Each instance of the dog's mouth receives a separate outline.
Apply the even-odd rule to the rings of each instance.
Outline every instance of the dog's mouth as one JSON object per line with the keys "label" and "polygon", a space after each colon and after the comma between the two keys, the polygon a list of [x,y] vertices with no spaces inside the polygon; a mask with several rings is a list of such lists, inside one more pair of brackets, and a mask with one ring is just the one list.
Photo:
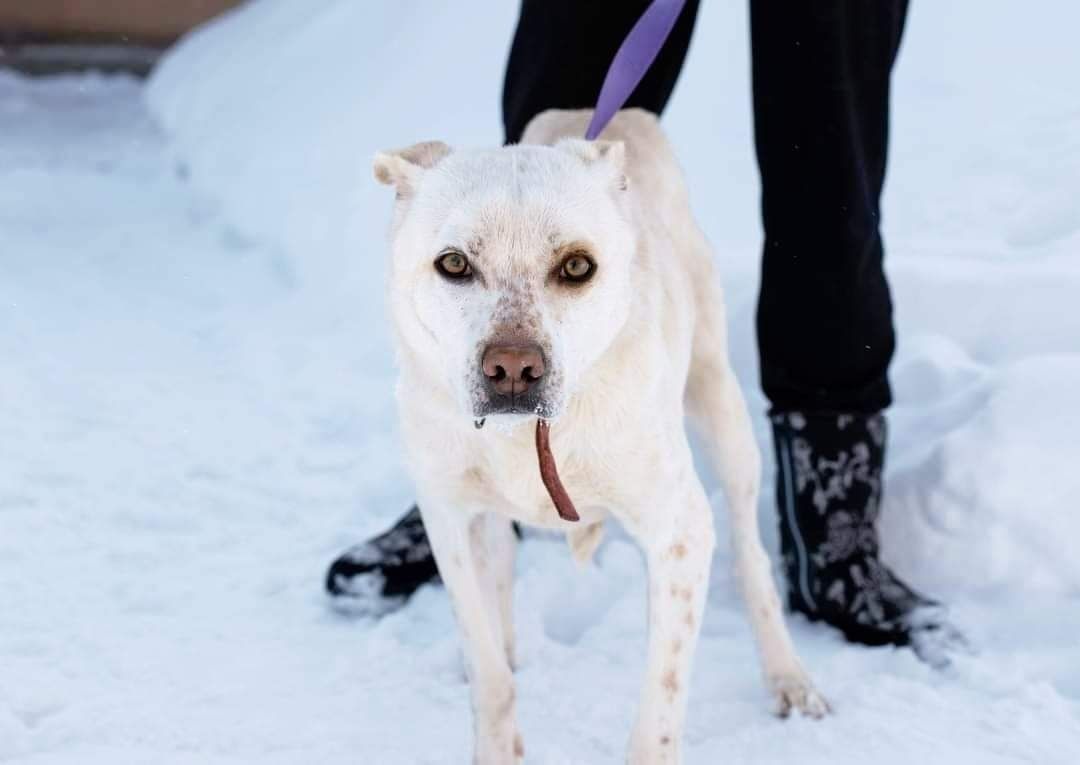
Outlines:
{"label": "dog's mouth", "polygon": [[521,415],[546,417],[552,415],[552,407],[539,392],[527,391],[516,395],[511,394],[490,396],[478,404],[474,409],[474,413],[477,418],[483,418],[500,415]]}
{"label": "dog's mouth", "polygon": [[513,389],[504,393],[496,391],[489,385],[474,385],[471,408],[474,419],[504,416],[508,419],[517,420],[524,418],[538,417],[548,419],[556,417],[560,411],[552,395],[555,391],[554,387],[544,384],[539,384],[523,389]]}

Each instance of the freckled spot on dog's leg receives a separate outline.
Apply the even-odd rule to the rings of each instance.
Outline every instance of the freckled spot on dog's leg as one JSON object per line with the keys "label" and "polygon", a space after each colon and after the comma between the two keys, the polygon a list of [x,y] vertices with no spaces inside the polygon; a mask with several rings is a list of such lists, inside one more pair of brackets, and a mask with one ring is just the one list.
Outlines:
{"label": "freckled spot on dog's leg", "polygon": [[693,596],[693,589],[688,587],[687,588],[683,588],[680,594],[681,599],[685,602],[690,602]]}
{"label": "freckled spot on dog's leg", "polygon": [[693,629],[695,624],[695,619],[693,611],[687,611],[684,618],[684,622],[688,628]]}
{"label": "freckled spot on dog's leg", "polygon": [[667,735],[662,735],[659,740],[661,745],[664,746],[670,745],[671,741],[671,737]]}
{"label": "freckled spot on dog's leg", "polygon": [[680,560],[686,557],[688,551],[686,545],[682,542],[677,542],[672,544],[669,550],[672,556],[676,559]]}
{"label": "freckled spot on dog's leg", "polygon": [[662,687],[669,693],[669,700],[673,700],[679,689],[679,685],[677,676],[675,670],[669,669],[664,675],[662,679]]}
{"label": "freckled spot on dog's leg", "polygon": [[672,598],[677,598],[679,590],[678,584],[672,583],[670,587],[670,594]]}
{"label": "freckled spot on dog's leg", "polygon": [[682,648],[682,640],[677,638],[673,641],[671,650],[673,655],[677,655],[681,652]]}
{"label": "freckled spot on dog's leg", "polygon": [[514,740],[514,755],[519,758],[524,758],[524,748],[522,739],[521,734],[516,734]]}

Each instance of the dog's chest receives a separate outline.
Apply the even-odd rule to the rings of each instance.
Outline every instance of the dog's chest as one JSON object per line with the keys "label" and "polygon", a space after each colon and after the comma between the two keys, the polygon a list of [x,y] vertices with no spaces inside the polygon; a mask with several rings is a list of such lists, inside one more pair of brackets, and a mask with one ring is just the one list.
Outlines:
{"label": "dog's chest", "polygon": [[[464,501],[495,510],[522,522],[533,525],[564,529],[568,524],[560,519],[550,496],[541,479],[536,449],[531,439],[523,443],[507,439],[494,448],[483,449],[477,455],[476,462],[463,470],[457,489]],[[608,509],[617,502],[618,484],[605,465],[595,463],[584,454],[568,449],[564,447],[563,454],[555,453],[560,476],[584,523],[601,520]]]}

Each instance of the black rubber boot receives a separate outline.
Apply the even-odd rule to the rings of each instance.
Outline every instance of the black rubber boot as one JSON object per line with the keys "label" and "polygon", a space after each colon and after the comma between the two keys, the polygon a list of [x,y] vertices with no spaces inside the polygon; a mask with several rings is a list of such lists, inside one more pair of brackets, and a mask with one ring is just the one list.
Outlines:
{"label": "black rubber boot", "polygon": [[439,582],[438,570],[426,535],[418,508],[414,506],[386,532],[348,550],[333,562],[327,573],[325,586],[337,606],[362,615],[380,616],[400,608],[421,585],[430,582]]}
{"label": "black rubber boot", "polygon": [[815,621],[822,621],[840,630],[849,641],[869,645],[912,646],[920,658],[936,666],[946,666],[950,649],[967,646],[959,632],[947,622],[947,608],[913,590],[880,561],[876,523],[881,495],[886,426],[884,415],[810,414],[790,412],[771,415],[778,467],[777,496],[783,565],[787,578],[789,607]]}

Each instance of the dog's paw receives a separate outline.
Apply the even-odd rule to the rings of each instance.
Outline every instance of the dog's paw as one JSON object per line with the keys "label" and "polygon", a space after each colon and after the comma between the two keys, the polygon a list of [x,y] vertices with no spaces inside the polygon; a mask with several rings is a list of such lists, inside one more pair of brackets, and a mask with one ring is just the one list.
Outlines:
{"label": "dog's paw", "polygon": [[776,702],[775,713],[782,718],[788,717],[793,709],[797,710],[805,716],[818,720],[831,712],[828,702],[817,692],[807,674],[801,670],[769,677],[769,683]]}
{"label": "dog's paw", "polygon": [[481,739],[477,739],[473,760],[473,765],[519,765],[524,762],[524,746],[521,734],[515,731],[511,731],[505,735],[501,732]]}

